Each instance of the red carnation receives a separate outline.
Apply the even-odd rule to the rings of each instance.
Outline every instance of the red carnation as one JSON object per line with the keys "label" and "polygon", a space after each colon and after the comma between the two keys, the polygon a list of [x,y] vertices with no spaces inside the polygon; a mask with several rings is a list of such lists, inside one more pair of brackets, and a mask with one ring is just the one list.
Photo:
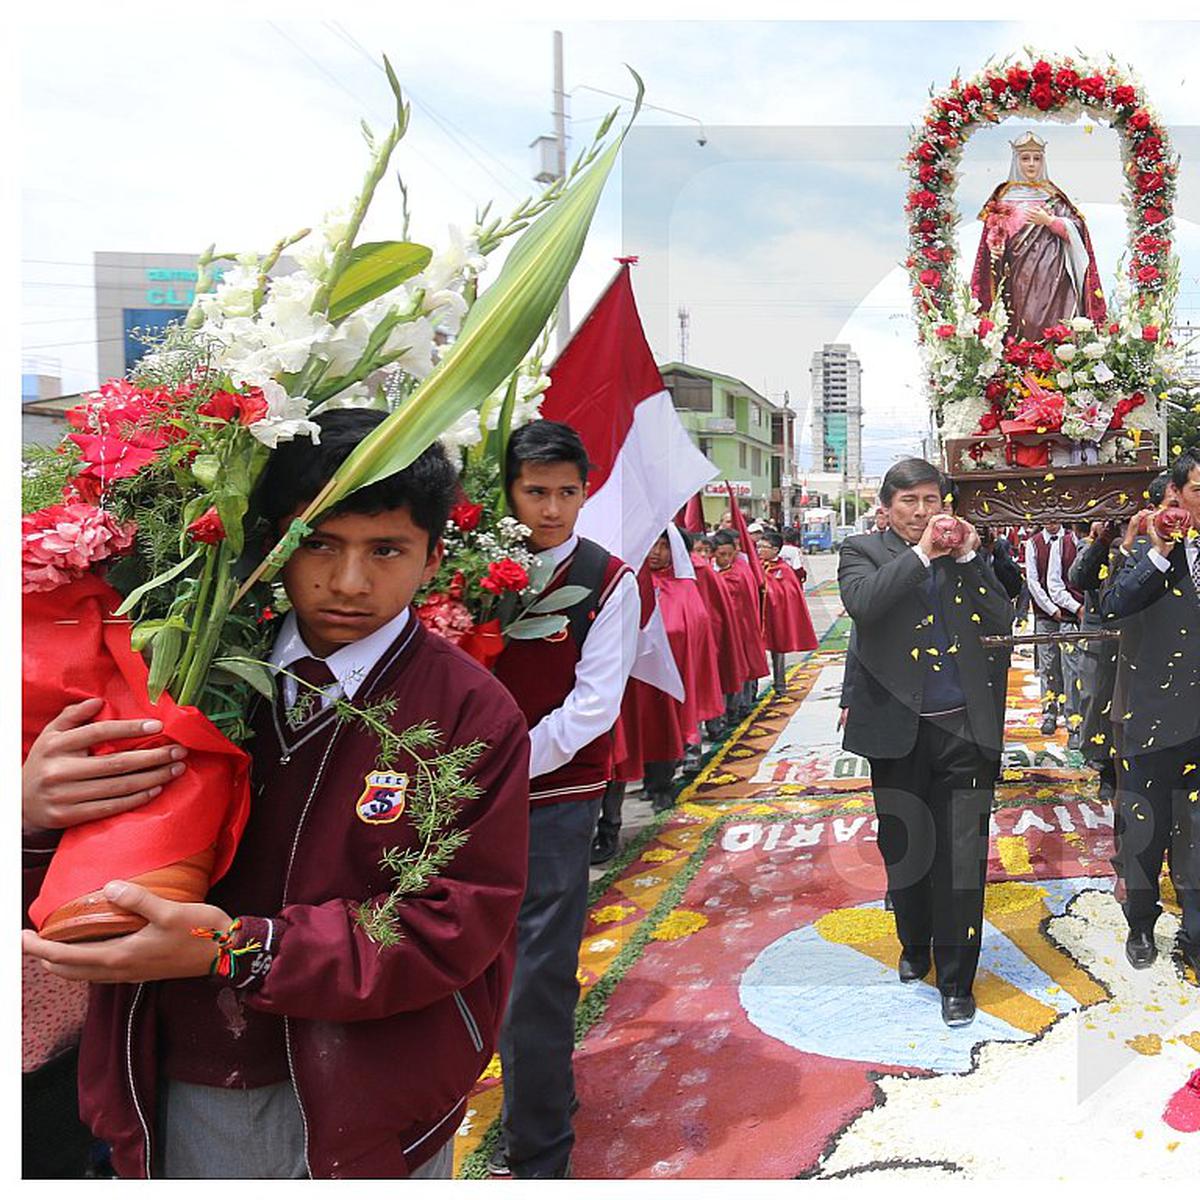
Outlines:
{"label": "red carnation", "polygon": [[480,587],[497,595],[505,591],[520,592],[529,585],[529,578],[525,568],[512,559],[507,557],[498,561],[489,563],[487,576],[480,581]]}
{"label": "red carnation", "polygon": [[1031,358],[1032,365],[1042,372],[1048,372],[1054,369],[1056,365],[1054,356],[1047,350],[1043,348],[1039,348],[1032,353]]}
{"label": "red carnation", "polygon": [[1093,99],[1103,100],[1106,90],[1106,81],[1102,75],[1094,75],[1083,79],[1079,83],[1080,89]]}
{"label": "red carnation", "polygon": [[1146,223],[1150,225],[1156,225],[1161,223],[1166,220],[1166,214],[1162,211],[1156,208],[1147,208],[1143,214],[1143,218]]}
{"label": "red carnation", "polygon": [[1005,353],[1005,358],[1010,362],[1016,365],[1026,365],[1029,360],[1029,350],[1023,345],[1018,343],[1010,346]]}
{"label": "red carnation", "polygon": [[1115,107],[1128,107],[1133,106],[1136,102],[1136,93],[1134,87],[1127,85],[1121,85],[1114,89],[1112,97],[1112,102]]}
{"label": "red carnation", "polygon": [[484,510],[482,504],[474,504],[466,499],[455,504],[450,511],[450,518],[459,529],[464,532],[470,532],[478,526]]}
{"label": "red carnation", "polygon": [[1007,81],[1010,87],[1015,91],[1022,91],[1026,89],[1030,82],[1030,74],[1022,68],[1014,66],[1008,69],[1006,76]]}
{"label": "red carnation", "polygon": [[940,272],[933,268],[927,268],[918,275],[919,282],[928,288],[935,289],[939,286],[942,278]]}
{"label": "red carnation", "polygon": [[951,324],[943,324],[936,327],[935,332],[939,339],[946,340],[954,336],[955,332],[955,326]]}
{"label": "red carnation", "polygon": [[1037,83],[1032,90],[1031,97],[1036,107],[1043,111],[1048,110],[1054,106],[1056,98],[1048,83]]}
{"label": "red carnation", "polygon": [[215,544],[225,539],[226,532],[215,507],[211,507],[187,526],[187,533],[193,541],[209,544]]}
{"label": "red carnation", "polygon": [[1151,127],[1151,119],[1148,113],[1145,109],[1138,109],[1128,118],[1128,124],[1131,129],[1138,130],[1144,130]]}
{"label": "red carnation", "polygon": [[1152,325],[1143,326],[1142,333],[1143,340],[1150,342],[1157,342],[1159,335],[1159,327]]}
{"label": "red carnation", "polygon": [[1075,71],[1069,68],[1063,67],[1058,70],[1054,78],[1055,84],[1060,90],[1065,91],[1077,86],[1079,83],[1079,76]]}
{"label": "red carnation", "polygon": [[1150,265],[1141,267],[1136,270],[1136,278],[1139,283],[1147,285],[1153,283],[1159,279],[1161,274],[1157,267]]}

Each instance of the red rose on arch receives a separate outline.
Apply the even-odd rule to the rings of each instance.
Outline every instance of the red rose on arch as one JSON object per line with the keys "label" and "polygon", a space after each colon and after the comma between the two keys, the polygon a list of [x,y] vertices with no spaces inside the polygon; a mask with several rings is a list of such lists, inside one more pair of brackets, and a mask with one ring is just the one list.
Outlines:
{"label": "red rose on arch", "polygon": [[480,581],[481,588],[497,595],[505,591],[519,592],[529,585],[529,578],[525,568],[512,559],[506,558],[488,564],[487,576]]}
{"label": "red rose on arch", "polygon": [[226,532],[215,507],[211,507],[187,526],[187,533],[193,541],[208,544],[216,544],[226,538]]}
{"label": "red rose on arch", "polygon": [[1020,67],[1015,66],[1008,69],[1006,73],[1006,78],[1009,86],[1015,91],[1024,91],[1029,85],[1031,79],[1029,72]]}
{"label": "red rose on arch", "polygon": [[918,147],[916,152],[918,157],[927,162],[931,161],[936,157],[937,152],[930,142],[923,142]]}
{"label": "red rose on arch", "polygon": [[1099,100],[1103,100],[1106,90],[1106,81],[1102,75],[1094,75],[1083,79],[1079,83],[1079,88],[1090,97]]}
{"label": "red rose on arch", "polygon": [[1053,73],[1050,64],[1044,60],[1038,60],[1032,68],[1031,73],[1034,81],[1038,83],[1047,82],[1051,79]]}
{"label": "red rose on arch", "polygon": [[1164,183],[1164,177],[1161,171],[1154,172],[1143,172],[1138,175],[1137,184],[1139,192],[1144,194],[1160,190]]}
{"label": "red rose on arch", "polygon": [[470,532],[477,527],[482,517],[484,510],[482,504],[474,504],[466,499],[455,504],[450,511],[450,518],[458,528],[464,532]]}
{"label": "red rose on arch", "polygon": [[1150,225],[1156,225],[1161,223],[1166,220],[1166,214],[1162,211],[1156,208],[1147,208],[1143,214],[1143,218],[1146,223]]}
{"label": "red rose on arch", "polygon": [[938,173],[934,167],[928,163],[922,163],[918,172],[918,176],[921,182],[927,183],[937,178]]}
{"label": "red rose on arch", "polygon": [[1142,140],[1136,151],[1138,157],[1150,161],[1156,161],[1161,157],[1162,143],[1160,138],[1152,135]]}
{"label": "red rose on arch", "polygon": [[1056,98],[1049,83],[1037,83],[1032,90],[1031,97],[1035,105],[1039,110],[1046,111],[1054,106]]}
{"label": "red rose on arch", "polygon": [[1151,128],[1151,119],[1149,113],[1144,109],[1138,109],[1128,118],[1128,124],[1131,129],[1139,131]]}
{"label": "red rose on arch", "polygon": [[936,194],[928,189],[919,189],[910,193],[909,200],[910,207],[915,207],[921,209],[927,209],[936,208],[939,202]]}
{"label": "red rose on arch", "polygon": [[1063,67],[1058,70],[1054,77],[1055,84],[1060,90],[1065,91],[1075,87],[1079,84],[1079,76],[1075,71],[1067,67]]}
{"label": "red rose on arch", "polygon": [[933,233],[937,231],[937,223],[928,219],[922,219],[917,225],[917,231],[924,233]]}
{"label": "red rose on arch", "polygon": [[1121,85],[1114,89],[1112,97],[1112,102],[1115,107],[1132,107],[1136,102],[1136,91],[1132,86],[1126,85]]}
{"label": "red rose on arch", "polygon": [[998,99],[1008,88],[1008,83],[1004,78],[997,76],[992,76],[986,81],[988,86],[992,92],[994,97]]}
{"label": "red rose on arch", "polygon": [[980,88],[976,85],[972,84],[962,90],[962,99],[964,103],[968,104],[982,101],[983,96]]}
{"label": "red rose on arch", "polygon": [[918,275],[919,282],[929,289],[936,289],[940,284],[942,278],[940,272],[933,268],[927,268]]}
{"label": "red rose on arch", "polygon": [[922,252],[924,257],[927,261],[936,263],[941,261],[949,256],[949,252],[948,248],[944,250],[934,247],[926,247]]}
{"label": "red rose on arch", "polygon": [[1144,266],[1138,269],[1137,267],[1135,276],[1138,282],[1142,284],[1152,284],[1162,276],[1157,267],[1151,266]]}

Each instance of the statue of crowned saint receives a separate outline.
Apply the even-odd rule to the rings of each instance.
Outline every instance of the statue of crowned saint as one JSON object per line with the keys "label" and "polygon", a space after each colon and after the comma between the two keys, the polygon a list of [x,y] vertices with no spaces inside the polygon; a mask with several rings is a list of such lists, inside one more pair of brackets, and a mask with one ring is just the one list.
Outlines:
{"label": "statue of crowned saint", "polygon": [[1009,178],[995,189],[979,216],[984,225],[971,282],[972,293],[985,309],[992,305],[998,287],[1009,318],[1008,339],[1042,341],[1045,329],[1082,315],[1099,324],[1107,314],[1086,221],[1062,190],[1047,178],[1045,142],[1029,131],[1010,143],[1012,154]]}

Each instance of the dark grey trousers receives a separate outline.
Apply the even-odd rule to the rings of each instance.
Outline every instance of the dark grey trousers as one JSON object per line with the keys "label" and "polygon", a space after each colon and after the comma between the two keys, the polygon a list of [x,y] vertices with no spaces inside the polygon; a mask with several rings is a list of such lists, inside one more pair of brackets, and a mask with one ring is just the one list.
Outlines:
{"label": "dark grey trousers", "polygon": [[570,1110],[575,1091],[572,1064],[575,1008],[579,993],[577,974],[580,943],[586,918],[590,849],[601,801],[599,797],[590,802],[571,801],[535,808],[530,812],[529,881],[518,919],[518,950],[510,997],[499,1045],[503,1076],[502,1134],[513,1176],[520,1178],[553,1178],[565,1175],[574,1141]]}

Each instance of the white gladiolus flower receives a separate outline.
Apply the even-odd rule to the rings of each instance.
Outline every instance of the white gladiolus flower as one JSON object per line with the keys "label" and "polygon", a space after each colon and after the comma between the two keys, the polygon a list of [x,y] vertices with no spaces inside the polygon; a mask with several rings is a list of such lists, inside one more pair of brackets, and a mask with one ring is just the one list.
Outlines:
{"label": "white gladiolus flower", "polygon": [[432,324],[423,316],[411,321],[402,323],[393,330],[384,345],[384,350],[388,355],[402,350],[403,354],[391,365],[418,380],[425,378],[434,367],[434,333]]}
{"label": "white gladiolus flower", "polygon": [[1105,362],[1097,361],[1092,370],[1093,378],[1096,383],[1102,385],[1110,382],[1115,378],[1114,374]]}
{"label": "white gladiolus flower", "polygon": [[1093,327],[1093,323],[1090,318],[1083,316],[1076,316],[1070,320],[1070,326],[1074,331],[1081,332],[1090,331]]}
{"label": "white gladiolus flower", "polygon": [[440,439],[448,454],[477,445],[484,439],[480,421],[480,414],[478,410],[468,410],[451,427],[441,434]]}
{"label": "white gladiolus flower", "polygon": [[1078,348],[1073,343],[1064,343],[1057,346],[1055,350],[1056,355],[1064,362],[1069,362],[1073,360],[1078,352]]}
{"label": "white gladiolus flower", "polygon": [[251,435],[273,450],[282,441],[289,441],[298,436],[310,436],[315,444],[319,442],[320,427],[306,418],[308,403],[306,397],[289,397],[284,388],[272,380],[267,380],[260,385],[268,404],[267,416],[249,427]]}
{"label": "white gladiolus flower", "polygon": [[423,307],[424,312],[434,318],[437,325],[450,334],[456,334],[460,329],[462,320],[468,310],[466,300],[456,290],[442,289],[435,291],[427,291],[424,296]]}

